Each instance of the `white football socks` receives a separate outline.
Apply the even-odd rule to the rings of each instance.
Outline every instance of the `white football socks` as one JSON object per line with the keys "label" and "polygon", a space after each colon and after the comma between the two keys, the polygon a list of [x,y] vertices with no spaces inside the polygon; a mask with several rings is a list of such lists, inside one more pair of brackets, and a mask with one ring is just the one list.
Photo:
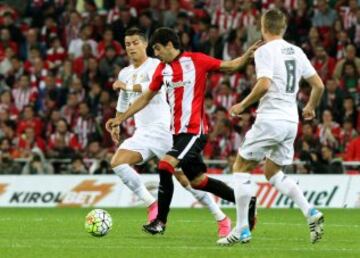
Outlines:
{"label": "white football socks", "polygon": [[139,175],[130,165],[126,164],[122,164],[114,168],[113,169],[116,175],[118,175],[124,184],[140,198],[144,203],[147,207],[149,206],[156,201],[156,200],[146,188]]}
{"label": "white football socks", "polygon": [[202,204],[207,207],[213,215],[216,220],[219,221],[223,220],[226,216],[219,207],[216,203],[213,198],[211,198],[209,194],[207,192],[193,189],[190,185],[189,185],[184,188],[187,190]]}
{"label": "white football socks", "polygon": [[239,235],[244,227],[249,227],[248,222],[248,213],[249,205],[253,192],[251,179],[251,175],[248,173],[244,173],[234,172],[233,176],[234,178],[234,190],[236,206],[237,216],[236,231]]}
{"label": "white football socks", "polygon": [[299,187],[295,182],[295,181],[288,177],[281,171],[279,171],[279,172],[270,178],[269,182],[281,193],[291,198],[299,208],[300,208],[306,218],[308,215],[308,213],[311,207],[309,203],[305,198],[303,193]]}

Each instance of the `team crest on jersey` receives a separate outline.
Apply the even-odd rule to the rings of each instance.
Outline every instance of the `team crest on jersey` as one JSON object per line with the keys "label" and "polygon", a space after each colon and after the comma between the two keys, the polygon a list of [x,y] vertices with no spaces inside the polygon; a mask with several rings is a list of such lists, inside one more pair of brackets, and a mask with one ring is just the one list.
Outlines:
{"label": "team crest on jersey", "polygon": [[137,78],[137,74],[133,74],[132,77],[132,81],[134,84]]}

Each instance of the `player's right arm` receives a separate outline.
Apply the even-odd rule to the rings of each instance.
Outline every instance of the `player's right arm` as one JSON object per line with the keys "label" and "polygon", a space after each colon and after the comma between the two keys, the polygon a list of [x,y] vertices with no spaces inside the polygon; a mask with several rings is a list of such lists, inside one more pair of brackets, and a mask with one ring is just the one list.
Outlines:
{"label": "player's right arm", "polygon": [[303,70],[302,75],[305,80],[309,83],[312,88],[309,100],[305,107],[303,109],[303,116],[305,120],[310,120],[314,118],[315,116],[315,108],[319,105],[324,89],[324,85],[320,77],[317,73],[312,65],[304,53],[302,53],[303,59],[302,64],[303,62]]}
{"label": "player's right arm", "polygon": [[162,74],[163,64],[159,64],[161,65],[158,65],[152,78],[149,86],[149,90],[146,90],[140,97],[136,99],[128,109],[120,116],[114,119],[113,124],[112,122],[111,127],[115,127],[120,125],[121,123],[141,110],[146,106],[147,106],[153,97],[157,94],[161,87],[163,82],[163,78]]}
{"label": "player's right arm", "polygon": [[118,126],[127,119],[135,114],[141,110],[148,105],[148,104],[151,100],[157,93],[157,91],[147,90],[149,91],[144,92],[140,97],[135,100],[132,104],[125,112],[114,119],[111,125],[111,127],[116,127]]}
{"label": "player's right arm", "polygon": [[310,120],[314,118],[315,116],[315,108],[319,105],[324,89],[324,85],[319,75],[316,72],[316,74],[306,79],[306,80],[310,85],[312,88],[309,100],[303,110],[303,116],[305,120]]}

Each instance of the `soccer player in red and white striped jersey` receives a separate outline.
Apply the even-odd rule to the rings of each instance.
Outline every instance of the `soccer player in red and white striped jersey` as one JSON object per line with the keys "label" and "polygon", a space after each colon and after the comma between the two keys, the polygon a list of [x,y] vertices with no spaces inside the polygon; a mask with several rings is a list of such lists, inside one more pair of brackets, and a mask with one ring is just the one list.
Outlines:
{"label": "soccer player in red and white striped jersey", "polygon": [[181,51],[179,38],[175,32],[168,28],[158,28],[152,36],[150,42],[156,56],[162,61],[156,69],[148,90],[141,96],[120,116],[113,121],[111,127],[118,126],[128,118],[145,107],[164,85],[166,86],[172,117],[173,147],[160,161],[158,167],[160,178],[158,198],[158,217],[149,224],[144,226],[144,230],[153,234],[163,233],[173,193],[173,187],[172,176],[177,166],[181,168],[190,181],[193,188],[210,192],[226,200],[234,202],[234,191],[221,181],[209,178],[205,174],[207,169],[200,154],[206,143],[206,135],[208,131],[207,122],[205,117],[204,106],[206,79],[208,72],[218,70],[226,72],[235,72],[246,64],[260,43],[255,44],[241,57],[228,61],[219,60],[201,53],[185,52]]}

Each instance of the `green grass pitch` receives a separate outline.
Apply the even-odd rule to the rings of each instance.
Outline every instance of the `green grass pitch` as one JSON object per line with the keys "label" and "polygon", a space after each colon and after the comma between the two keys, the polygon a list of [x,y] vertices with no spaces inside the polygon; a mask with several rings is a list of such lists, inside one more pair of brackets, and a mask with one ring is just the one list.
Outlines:
{"label": "green grass pitch", "polygon": [[[78,209],[74,208],[60,209],[23,209],[1,208],[0,213],[0,258],[43,258],[64,258],[101,258],[106,257],[113,258],[122,257],[146,258],[151,257],[161,258],[178,257],[192,258],[211,257],[218,258],[227,257],[248,258],[264,257],[269,258],[294,257],[335,257],[339,258],[350,257],[360,257],[360,209],[324,209],[325,219],[325,235],[321,242],[314,245],[310,243],[307,225],[299,210],[291,209],[259,209],[259,221],[250,244],[221,247],[216,246],[216,225],[210,213],[205,209],[172,209],[166,233],[161,236],[153,236],[145,234],[141,229],[145,216],[145,208],[107,209],[113,218],[113,229],[107,236],[100,238],[90,236],[84,229],[84,217],[91,209]],[[235,209],[224,210],[234,220]]]}

